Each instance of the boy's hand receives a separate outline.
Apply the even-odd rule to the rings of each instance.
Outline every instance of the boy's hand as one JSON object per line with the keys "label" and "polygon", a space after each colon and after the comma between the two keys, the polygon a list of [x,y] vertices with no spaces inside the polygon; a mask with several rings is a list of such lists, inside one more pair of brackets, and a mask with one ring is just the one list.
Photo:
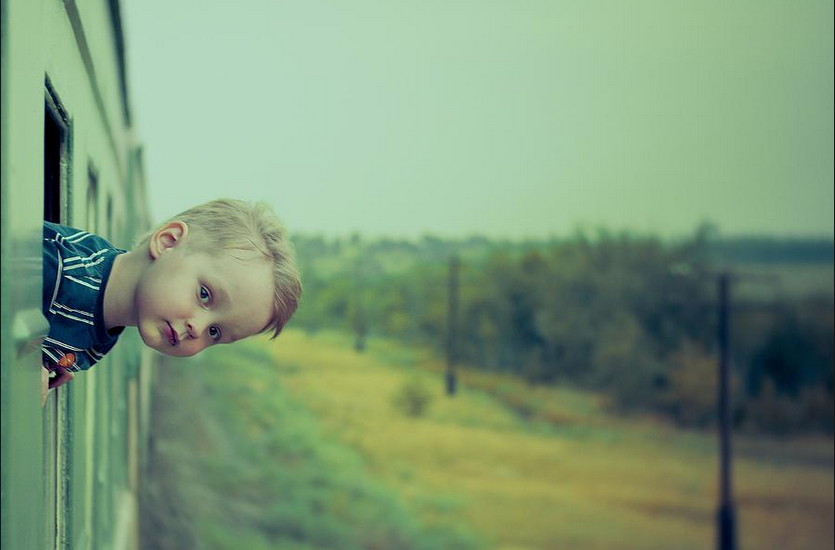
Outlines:
{"label": "boy's hand", "polygon": [[57,373],[57,376],[50,379],[49,386],[49,390],[60,386],[72,380],[74,376],[72,372],[59,365],[55,365],[53,370]]}
{"label": "boy's hand", "polygon": [[[56,388],[72,380],[74,376],[72,372],[61,366],[53,363],[48,363],[43,365],[42,378],[42,407],[44,406],[48,391],[54,388]],[[51,372],[55,372],[57,376],[51,377],[50,375]]]}

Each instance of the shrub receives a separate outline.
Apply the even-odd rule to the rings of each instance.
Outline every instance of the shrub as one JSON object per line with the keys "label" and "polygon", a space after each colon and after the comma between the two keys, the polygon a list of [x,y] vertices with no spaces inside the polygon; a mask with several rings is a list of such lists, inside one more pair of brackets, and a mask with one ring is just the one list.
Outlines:
{"label": "shrub", "polygon": [[432,399],[432,394],[428,385],[421,376],[413,375],[398,389],[394,396],[393,402],[396,408],[400,410],[408,416],[417,418],[424,416]]}

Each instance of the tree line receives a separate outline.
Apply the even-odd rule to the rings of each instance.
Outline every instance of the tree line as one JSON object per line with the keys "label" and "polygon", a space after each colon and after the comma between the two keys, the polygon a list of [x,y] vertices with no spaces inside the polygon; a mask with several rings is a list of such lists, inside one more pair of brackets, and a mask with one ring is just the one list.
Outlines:
{"label": "tree line", "polygon": [[[445,239],[428,236],[416,241],[381,239],[366,242],[359,234],[343,239],[296,235],[295,242],[305,284],[305,296],[293,325],[307,329],[336,328],[352,331],[361,350],[368,335],[375,334],[430,346],[442,353],[446,344],[448,266],[451,257],[460,259],[459,308],[455,356],[470,367],[516,374],[534,384],[568,384],[605,393],[617,409],[660,413],[684,425],[706,427],[715,422],[718,306],[716,287],[717,271],[765,257],[781,263],[832,265],[832,241],[818,240],[741,239],[721,241],[704,225],[688,237],[669,242],[653,236],[601,231],[541,240],[515,241],[483,238]],[[833,431],[833,367],[835,355],[833,292],[823,292],[732,301],[731,308],[731,342],[735,419],[738,429],[776,432]]]}

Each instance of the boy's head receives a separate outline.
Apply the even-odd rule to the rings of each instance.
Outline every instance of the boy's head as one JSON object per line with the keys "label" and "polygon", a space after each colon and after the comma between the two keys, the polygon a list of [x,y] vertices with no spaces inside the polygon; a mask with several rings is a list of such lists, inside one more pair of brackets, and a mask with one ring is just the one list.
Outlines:
{"label": "boy's head", "polygon": [[258,333],[271,332],[274,339],[295,311],[302,291],[293,248],[281,223],[266,204],[220,199],[197,206],[175,216],[141,239],[135,250],[147,254],[151,261],[140,277],[136,289],[135,300],[138,328],[146,344],[168,355],[192,355],[214,343],[226,343]]}

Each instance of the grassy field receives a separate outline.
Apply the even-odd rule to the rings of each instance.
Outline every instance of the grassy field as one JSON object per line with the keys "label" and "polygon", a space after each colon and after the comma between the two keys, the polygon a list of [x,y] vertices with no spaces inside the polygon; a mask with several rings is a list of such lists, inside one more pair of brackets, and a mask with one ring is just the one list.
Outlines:
{"label": "grassy field", "polygon": [[[462,371],[459,395],[452,399],[444,397],[439,365],[427,354],[390,343],[372,341],[364,355],[353,352],[346,337],[331,333],[312,337],[300,332],[288,332],[271,346],[285,386],[321,420],[328,435],[359,451],[371,473],[404,496],[408,505],[425,521],[451,518],[483,535],[492,549],[701,549],[714,547],[714,520],[717,489],[717,447],[714,435],[680,431],[651,419],[621,419],[606,414],[598,397],[564,389],[531,388],[510,378]],[[828,439],[738,441],[734,477],[738,509],[740,549],[832,549],[833,539],[833,441]],[[423,418],[403,415],[393,404],[393,397],[414,377],[421,378],[435,397]],[[422,504],[441,497],[449,504],[444,510]]]}
{"label": "grassy field", "polygon": [[[321,432],[320,423],[281,386],[279,374],[264,345],[249,342],[234,346],[220,346],[189,360],[165,359],[155,379],[148,468],[140,488],[141,548],[160,550],[386,550],[470,550],[483,546],[471,532],[447,520],[423,525],[395,491],[370,475],[357,453]],[[429,500],[427,506],[445,506],[443,499]]]}
{"label": "grassy field", "polygon": [[[618,418],[607,413],[600,397],[566,389],[532,388],[511,378],[462,371],[458,396],[449,399],[443,394],[442,367],[427,352],[373,339],[365,353],[357,354],[344,334],[323,333],[313,336],[288,329],[275,343],[263,340],[216,348],[188,361],[172,362],[158,373],[149,479],[142,494],[144,548],[269,549],[465,550],[474,549],[713,549],[717,483],[715,438],[709,434],[679,431],[656,420]],[[741,549],[831,549],[833,545],[833,440],[825,439],[736,441],[735,480]],[[425,388],[431,398],[422,416],[408,416],[395,402],[405,388]]]}

